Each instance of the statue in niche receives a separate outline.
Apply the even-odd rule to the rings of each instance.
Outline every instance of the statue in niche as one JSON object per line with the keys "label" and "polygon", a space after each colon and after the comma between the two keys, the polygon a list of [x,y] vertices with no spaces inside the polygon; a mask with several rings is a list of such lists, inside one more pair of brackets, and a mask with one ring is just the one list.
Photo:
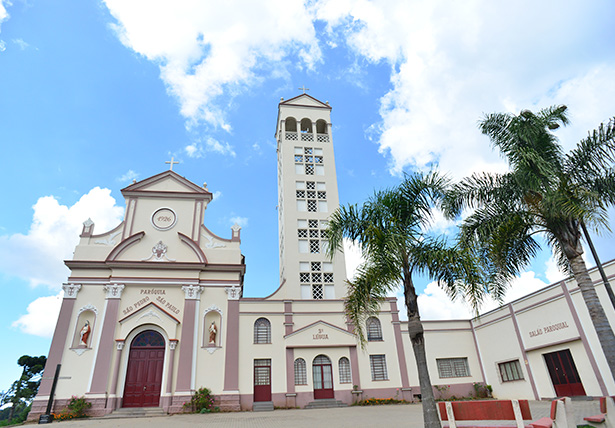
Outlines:
{"label": "statue in niche", "polygon": [[88,339],[91,333],[91,329],[90,325],[89,320],[86,320],[86,321],[80,332],[80,345],[88,346]]}
{"label": "statue in niche", "polygon": [[215,322],[216,321],[212,321],[209,328],[209,345],[215,345],[216,341],[217,329]]}

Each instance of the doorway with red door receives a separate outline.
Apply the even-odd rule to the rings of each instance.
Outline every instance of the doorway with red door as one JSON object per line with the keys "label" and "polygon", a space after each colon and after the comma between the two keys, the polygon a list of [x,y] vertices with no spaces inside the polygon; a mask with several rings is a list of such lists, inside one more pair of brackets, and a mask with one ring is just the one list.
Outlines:
{"label": "doorway with red door", "polygon": [[318,355],[312,362],[313,373],[314,399],[330,399],[334,398],[332,367],[331,361],[326,355]]}
{"label": "doorway with red door", "polygon": [[165,349],[165,341],[161,334],[152,330],[147,330],[138,334],[131,343],[123,398],[123,407],[156,407],[160,405],[160,400]]}
{"label": "doorway with red door", "polygon": [[560,351],[543,354],[557,397],[569,396],[585,396],[586,394],[575,364],[569,349],[565,349]]}

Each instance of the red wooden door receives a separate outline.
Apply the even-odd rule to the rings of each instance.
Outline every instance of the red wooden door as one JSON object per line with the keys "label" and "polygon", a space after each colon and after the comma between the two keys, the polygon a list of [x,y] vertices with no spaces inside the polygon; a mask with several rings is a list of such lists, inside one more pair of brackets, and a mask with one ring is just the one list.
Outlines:
{"label": "red wooden door", "polygon": [[164,344],[164,340],[159,333],[152,331],[146,331],[136,336],[132,343],[130,351],[123,400],[123,407],[155,407],[159,406],[162,381],[162,375],[165,349]]}
{"label": "red wooden door", "polygon": [[272,401],[271,392],[271,359],[254,359],[254,402],[263,402]]}
{"label": "red wooden door", "polygon": [[545,359],[550,376],[555,389],[557,397],[568,396],[584,396],[586,395],[577,370],[573,360],[569,349],[551,353],[543,354]]}
{"label": "red wooden door", "polygon": [[327,399],[334,398],[332,371],[331,360],[326,356],[320,355],[313,360],[313,366],[314,399]]}

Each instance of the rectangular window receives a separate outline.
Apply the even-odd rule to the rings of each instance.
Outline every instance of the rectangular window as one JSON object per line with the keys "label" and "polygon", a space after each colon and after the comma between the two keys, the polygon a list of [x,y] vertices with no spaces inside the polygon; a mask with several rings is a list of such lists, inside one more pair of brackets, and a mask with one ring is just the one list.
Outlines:
{"label": "rectangular window", "polygon": [[386,359],[385,355],[370,355],[370,362],[372,378],[373,381],[388,380],[388,376],[386,364]]}
{"label": "rectangular window", "polygon": [[470,376],[468,365],[467,358],[450,358],[446,359],[436,359],[439,375],[440,378],[463,377]]}
{"label": "rectangular window", "polygon": [[522,380],[524,379],[519,360],[509,361],[510,362],[499,363],[498,365],[501,376],[502,382],[506,382],[518,380]]}
{"label": "rectangular window", "polygon": [[323,292],[323,288],[322,284],[313,284],[312,287],[312,298],[316,300],[319,300],[324,298]]}

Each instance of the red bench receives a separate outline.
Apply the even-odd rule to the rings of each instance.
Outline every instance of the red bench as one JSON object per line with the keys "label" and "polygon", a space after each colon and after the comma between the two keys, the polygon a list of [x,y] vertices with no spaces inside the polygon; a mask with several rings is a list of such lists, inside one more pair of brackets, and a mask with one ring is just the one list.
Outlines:
{"label": "red bench", "polygon": [[[525,428],[524,420],[531,420],[531,415],[528,400],[486,400],[482,401],[438,402],[440,420],[449,422],[449,428],[457,428],[457,421],[484,421],[488,420],[501,421],[515,421],[517,425],[505,425],[509,427],[514,426],[521,428]],[[461,425],[465,428],[472,427],[472,425]]]}

